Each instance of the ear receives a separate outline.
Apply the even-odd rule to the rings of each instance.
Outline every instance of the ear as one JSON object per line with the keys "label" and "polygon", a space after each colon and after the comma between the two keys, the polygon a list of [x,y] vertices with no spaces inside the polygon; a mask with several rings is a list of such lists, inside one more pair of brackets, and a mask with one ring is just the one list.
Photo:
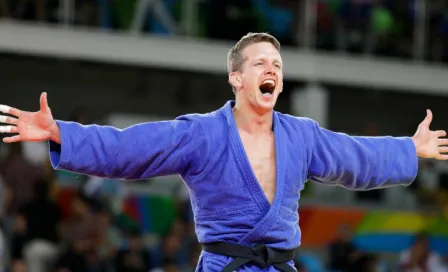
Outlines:
{"label": "ear", "polygon": [[233,72],[229,74],[229,81],[232,86],[236,89],[238,89],[242,87],[242,78],[241,73],[237,72]]}

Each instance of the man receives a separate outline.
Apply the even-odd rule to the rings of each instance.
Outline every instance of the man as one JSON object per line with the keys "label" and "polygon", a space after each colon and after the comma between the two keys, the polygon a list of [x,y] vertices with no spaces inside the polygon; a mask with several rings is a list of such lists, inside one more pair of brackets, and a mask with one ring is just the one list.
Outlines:
{"label": "man", "polygon": [[0,110],[17,117],[3,117],[0,121],[9,125],[1,128],[2,132],[17,134],[3,139],[7,143],[22,141],[49,141],[51,161],[55,168],[96,176],[127,179],[145,179],[157,176],[177,174],[182,176],[190,190],[197,236],[204,249],[198,262],[197,271],[264,271],[293,271],[293,251],[300,243],[300,233],[297,210],[300,191],[307,179],[357,190],[380,188],[395,185],[409,185],[417,175],[417,156],[447,160],[448,156],[441,154],[448,151],[448,140],[439,138],[447,134],[443,131],[429,131],[432,115],[430,110],[413,137],[354,137],[320,128],[317,123],[309,119],[282,114],[273,110],[283,86],[283,62],[280,55],[280,45],[274,37],[261,33],[250,33],[242,38],[230,51],[228,57],[229,80],[236,97],[235,101],[229,101],[221,108],[211,113],[183,115],[171,121],[144,123],[121,130],[105,126],[83,126],[77,123],[54,120],[47,102],[47,95],[43,93],[40,100],[41,109],[37,112],[27,112],[6,106],[1,106]]}

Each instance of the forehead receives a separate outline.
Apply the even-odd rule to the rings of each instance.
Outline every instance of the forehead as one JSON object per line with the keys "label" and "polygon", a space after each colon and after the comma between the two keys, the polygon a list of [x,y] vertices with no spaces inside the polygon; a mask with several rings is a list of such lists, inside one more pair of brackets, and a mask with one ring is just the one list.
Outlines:
{"label": "forehead", "polygon": [[265,58],[276,59],[280,61],[281,61],[281,57],[280,53],[275,47],[275,46],[268,42],[260,42],[262,43],[258,43],[252,44],[248,46],[243,50],[243,54],[242,54],[244,59],[252,59]]}

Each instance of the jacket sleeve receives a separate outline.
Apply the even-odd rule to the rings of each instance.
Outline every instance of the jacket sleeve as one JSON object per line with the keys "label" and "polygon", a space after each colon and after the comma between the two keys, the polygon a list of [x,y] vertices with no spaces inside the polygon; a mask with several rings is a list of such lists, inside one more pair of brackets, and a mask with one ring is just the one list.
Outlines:
{"label": "jacket sleeve", "polygon": [[309,179],[321,183],[338,185],[355,190],[365,190],[386,187],[396,185],[408,185],[412,183],[416,177],[418,168],[418,160],[416,150],[412,140],[408,137],[353,137],[346,134],[333,132],[320,127],[316,122],[312,121],[311,131],[312,143],[313,144],[309,164]]}
{"label": "jacket sleeve", "polygon": [[93,176],[133,180],[146,179],[159,176],[178,174],[182,175],[188,172],[200,172],[205,165],[209,144],[199,122],[187,117],[181,117],[171,121],[142,123],[122,130],[108,126],[90,125],[86,126],[71,122],[57,121],[61,132],[61,145],[50,141],[50,159],[54,168]]}

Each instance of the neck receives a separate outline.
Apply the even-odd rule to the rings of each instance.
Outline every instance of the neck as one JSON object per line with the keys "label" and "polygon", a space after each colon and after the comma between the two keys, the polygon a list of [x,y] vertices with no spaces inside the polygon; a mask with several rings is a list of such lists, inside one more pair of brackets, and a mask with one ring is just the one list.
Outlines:
{"label": "neck", "polygon": [[258,110],[248,102],[246,103],[240,101],[242,100],[237,100],[232,110],[238,128],[246,131],[250,133],[272,133],[273,115],[273,111],[271,110],[268,111]]}

